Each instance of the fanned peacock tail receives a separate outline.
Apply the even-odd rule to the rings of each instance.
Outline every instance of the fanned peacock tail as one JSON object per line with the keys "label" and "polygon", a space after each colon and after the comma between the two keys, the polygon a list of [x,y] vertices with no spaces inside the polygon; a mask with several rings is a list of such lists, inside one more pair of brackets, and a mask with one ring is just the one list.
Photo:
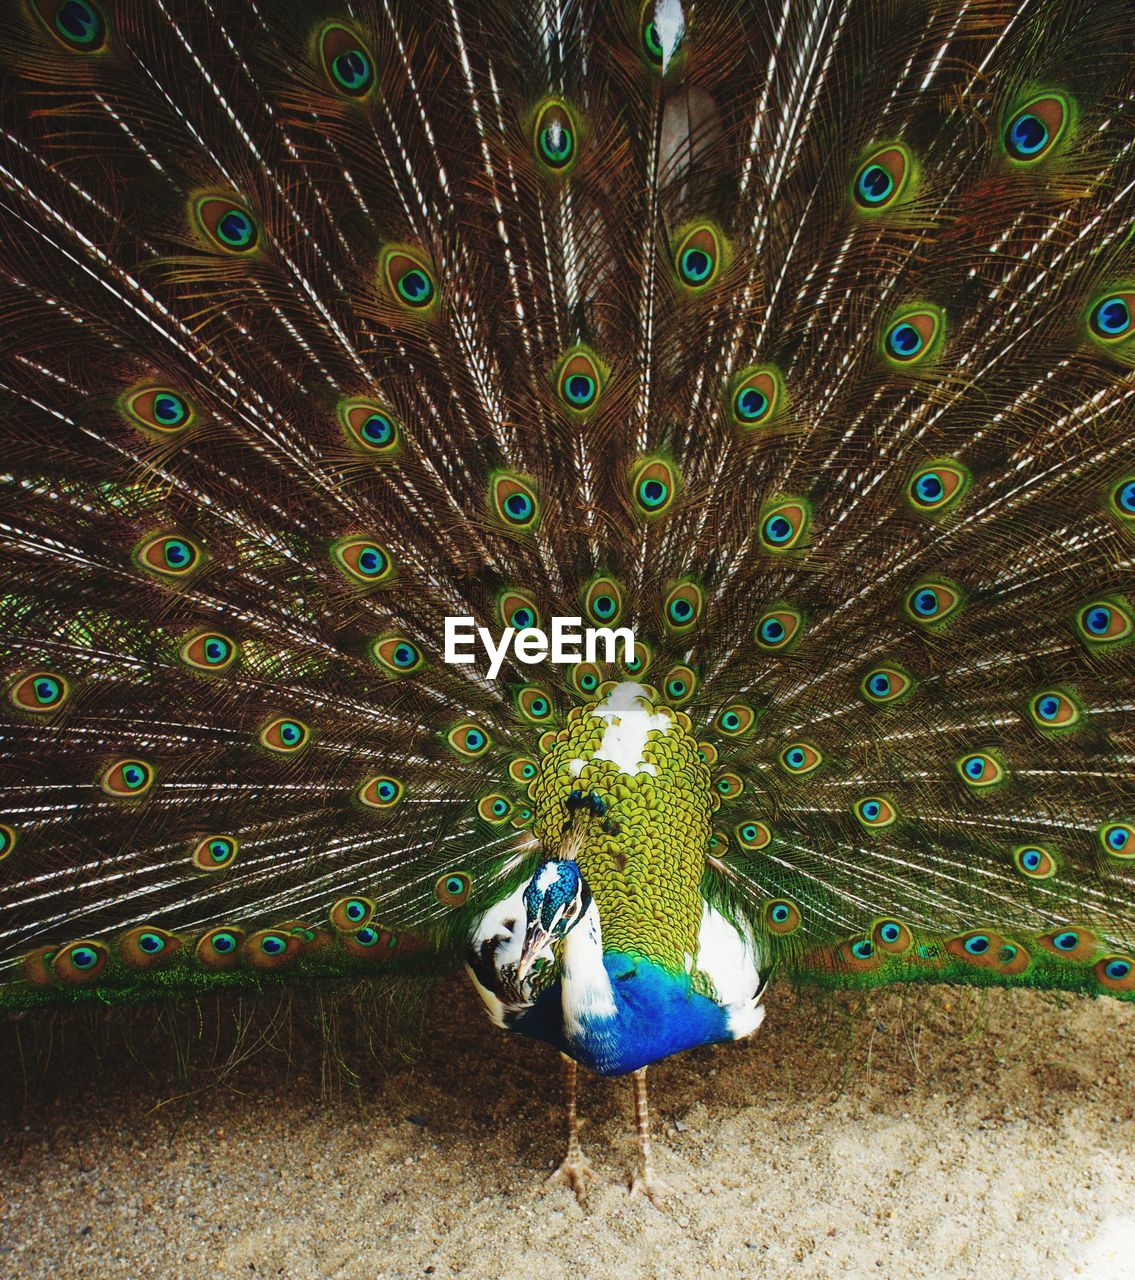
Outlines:
{"label": "fanned peacock tail", "polygon": [[[1135,649],[1134,15],[1125,3],[787,0],[780,4],[357,0],[329,8],[215,0],[22,0],[5,16],[0,296],[3,336],[2,668],[6,682],[0,786],[0,1005],[123,999],[445,962],[459,954],[473,919],[554,853],[584,792],[606,806],[579,855],[640,946],[678,964],[696,933],[698,890],[752,921],[763,953],[792,975],[840,985],[924,978],[1135,993]],[[469,616],[493,634],[577,615],[594,627],[634,627],[634,659],[569,666],[444,662],[444,619]],[[673,727],[645,745],[655,775],[626,778],[594,755],[604,699],[631,680]]]}

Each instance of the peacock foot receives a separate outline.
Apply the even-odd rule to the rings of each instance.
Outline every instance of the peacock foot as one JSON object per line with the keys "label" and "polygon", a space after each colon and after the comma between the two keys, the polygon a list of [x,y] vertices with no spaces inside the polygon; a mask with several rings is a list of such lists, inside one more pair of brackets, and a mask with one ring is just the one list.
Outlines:
{"label": "peacock foot", "polygon": [[578,1201],[581,1205],[585,1204],[590,1182],[598,1181],[598,1176],[579,1152],[569,1153],[547,1179],[540,1190],[542,1194],[547,1192],[551,1187],[562,1183],[568,1186],[574,1191]]}
{"label": "peacock foot", "polygon": [[653,1176],[651,1170],[642,1170],[634,1175],[630,1184],[630,1198],[633,1199],[640,1195],[647,1197],[655,1207],[662,1211],[668,1200],[676,1196],[676,1190],[665,1182]]}

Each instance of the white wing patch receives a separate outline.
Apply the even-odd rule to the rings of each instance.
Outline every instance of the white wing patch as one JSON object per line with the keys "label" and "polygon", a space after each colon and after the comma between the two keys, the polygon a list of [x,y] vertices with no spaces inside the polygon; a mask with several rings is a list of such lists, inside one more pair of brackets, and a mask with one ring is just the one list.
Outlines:
{"label": "white wing patch", "polygon": [[717,993],[718,1003],[727,1011],[729,1031],[735,1040],[754,1033],[764,1020],[765,1009],[760,1002],[763,995],[755,940],[747,924],[737,925],[704,901],[699,936],[697,969],[709,978]]}

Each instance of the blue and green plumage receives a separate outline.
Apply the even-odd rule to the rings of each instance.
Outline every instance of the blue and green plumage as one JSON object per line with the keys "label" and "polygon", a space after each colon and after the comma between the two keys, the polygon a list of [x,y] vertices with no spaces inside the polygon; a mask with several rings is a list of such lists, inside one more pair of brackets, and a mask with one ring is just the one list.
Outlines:
{"label": "blue and green plumage", "polygon": [[[139,1001],[399,970],[410,975],[457,967],[485,920],[553,859],[573,859],[592,899],[616,1012],[606,1043],[570,1031],[570,959],[583,925],[556,938],[523,989],[475,948],[474,971],[516,1006],[508,1017],[601,1070],[620,1071],[723,1035],[770,971],[833,987],[917,980],[1048,987],[1135,999],[1134,466],[1130,435],[1135,302],[1130,111],[1135,24],[1126,4],[1013,3],[733,4],[357,3],[348,8],[113,4],[111,0],[21,0],[0,36],[5,82],[0,240],[4,459],[0,479],[0,730],[0,1007]],[[442,640],[451,615],[498,633],[564,616],[636,631],[635,654],[569,665],[447,665]],[[612,720],[652,719],[635,757],[599,749]]]}

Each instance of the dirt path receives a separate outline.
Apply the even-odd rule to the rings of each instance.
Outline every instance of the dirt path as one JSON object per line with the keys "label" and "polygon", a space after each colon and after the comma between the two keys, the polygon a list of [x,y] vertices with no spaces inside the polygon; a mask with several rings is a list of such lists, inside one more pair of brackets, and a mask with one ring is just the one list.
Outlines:
{"label": "dirt path", "polygon": [[828,997],[774,990],[765,1028],[751,1044],[695,1051],[651,1069],[658,1172],[680,1192],[668,1214],[627,1196],[624,1179],[634,1159],[630,1084],[586,1078],[581,1099],[584,1147],[601,1178],[585,1212],[564,1188],[536,1194],[562,1146],[557,1061],[552,1051],[492,1031],[462,986],[436,995],[429,1025],[446,1027],[413,1062],[363,1060],[361,1089],[324,1101],[322,1055],[282,1023],[270,1029],[275,1043],[222,1077],[195,1070],[187,1087],[163,1065],[169,1049],[135,1050],[140,1066],[115,1042],[98,1055],[73,1031],[42,1073],[12,1051],[0,1065],[0,1275],[74,1280],[263,1277],[376,1280],[426,1276],[547,1280],[674,1277],[906,1278],[1028,1280],[1135,1277],[1135,1007],[1112,1002],[945,989]]}

